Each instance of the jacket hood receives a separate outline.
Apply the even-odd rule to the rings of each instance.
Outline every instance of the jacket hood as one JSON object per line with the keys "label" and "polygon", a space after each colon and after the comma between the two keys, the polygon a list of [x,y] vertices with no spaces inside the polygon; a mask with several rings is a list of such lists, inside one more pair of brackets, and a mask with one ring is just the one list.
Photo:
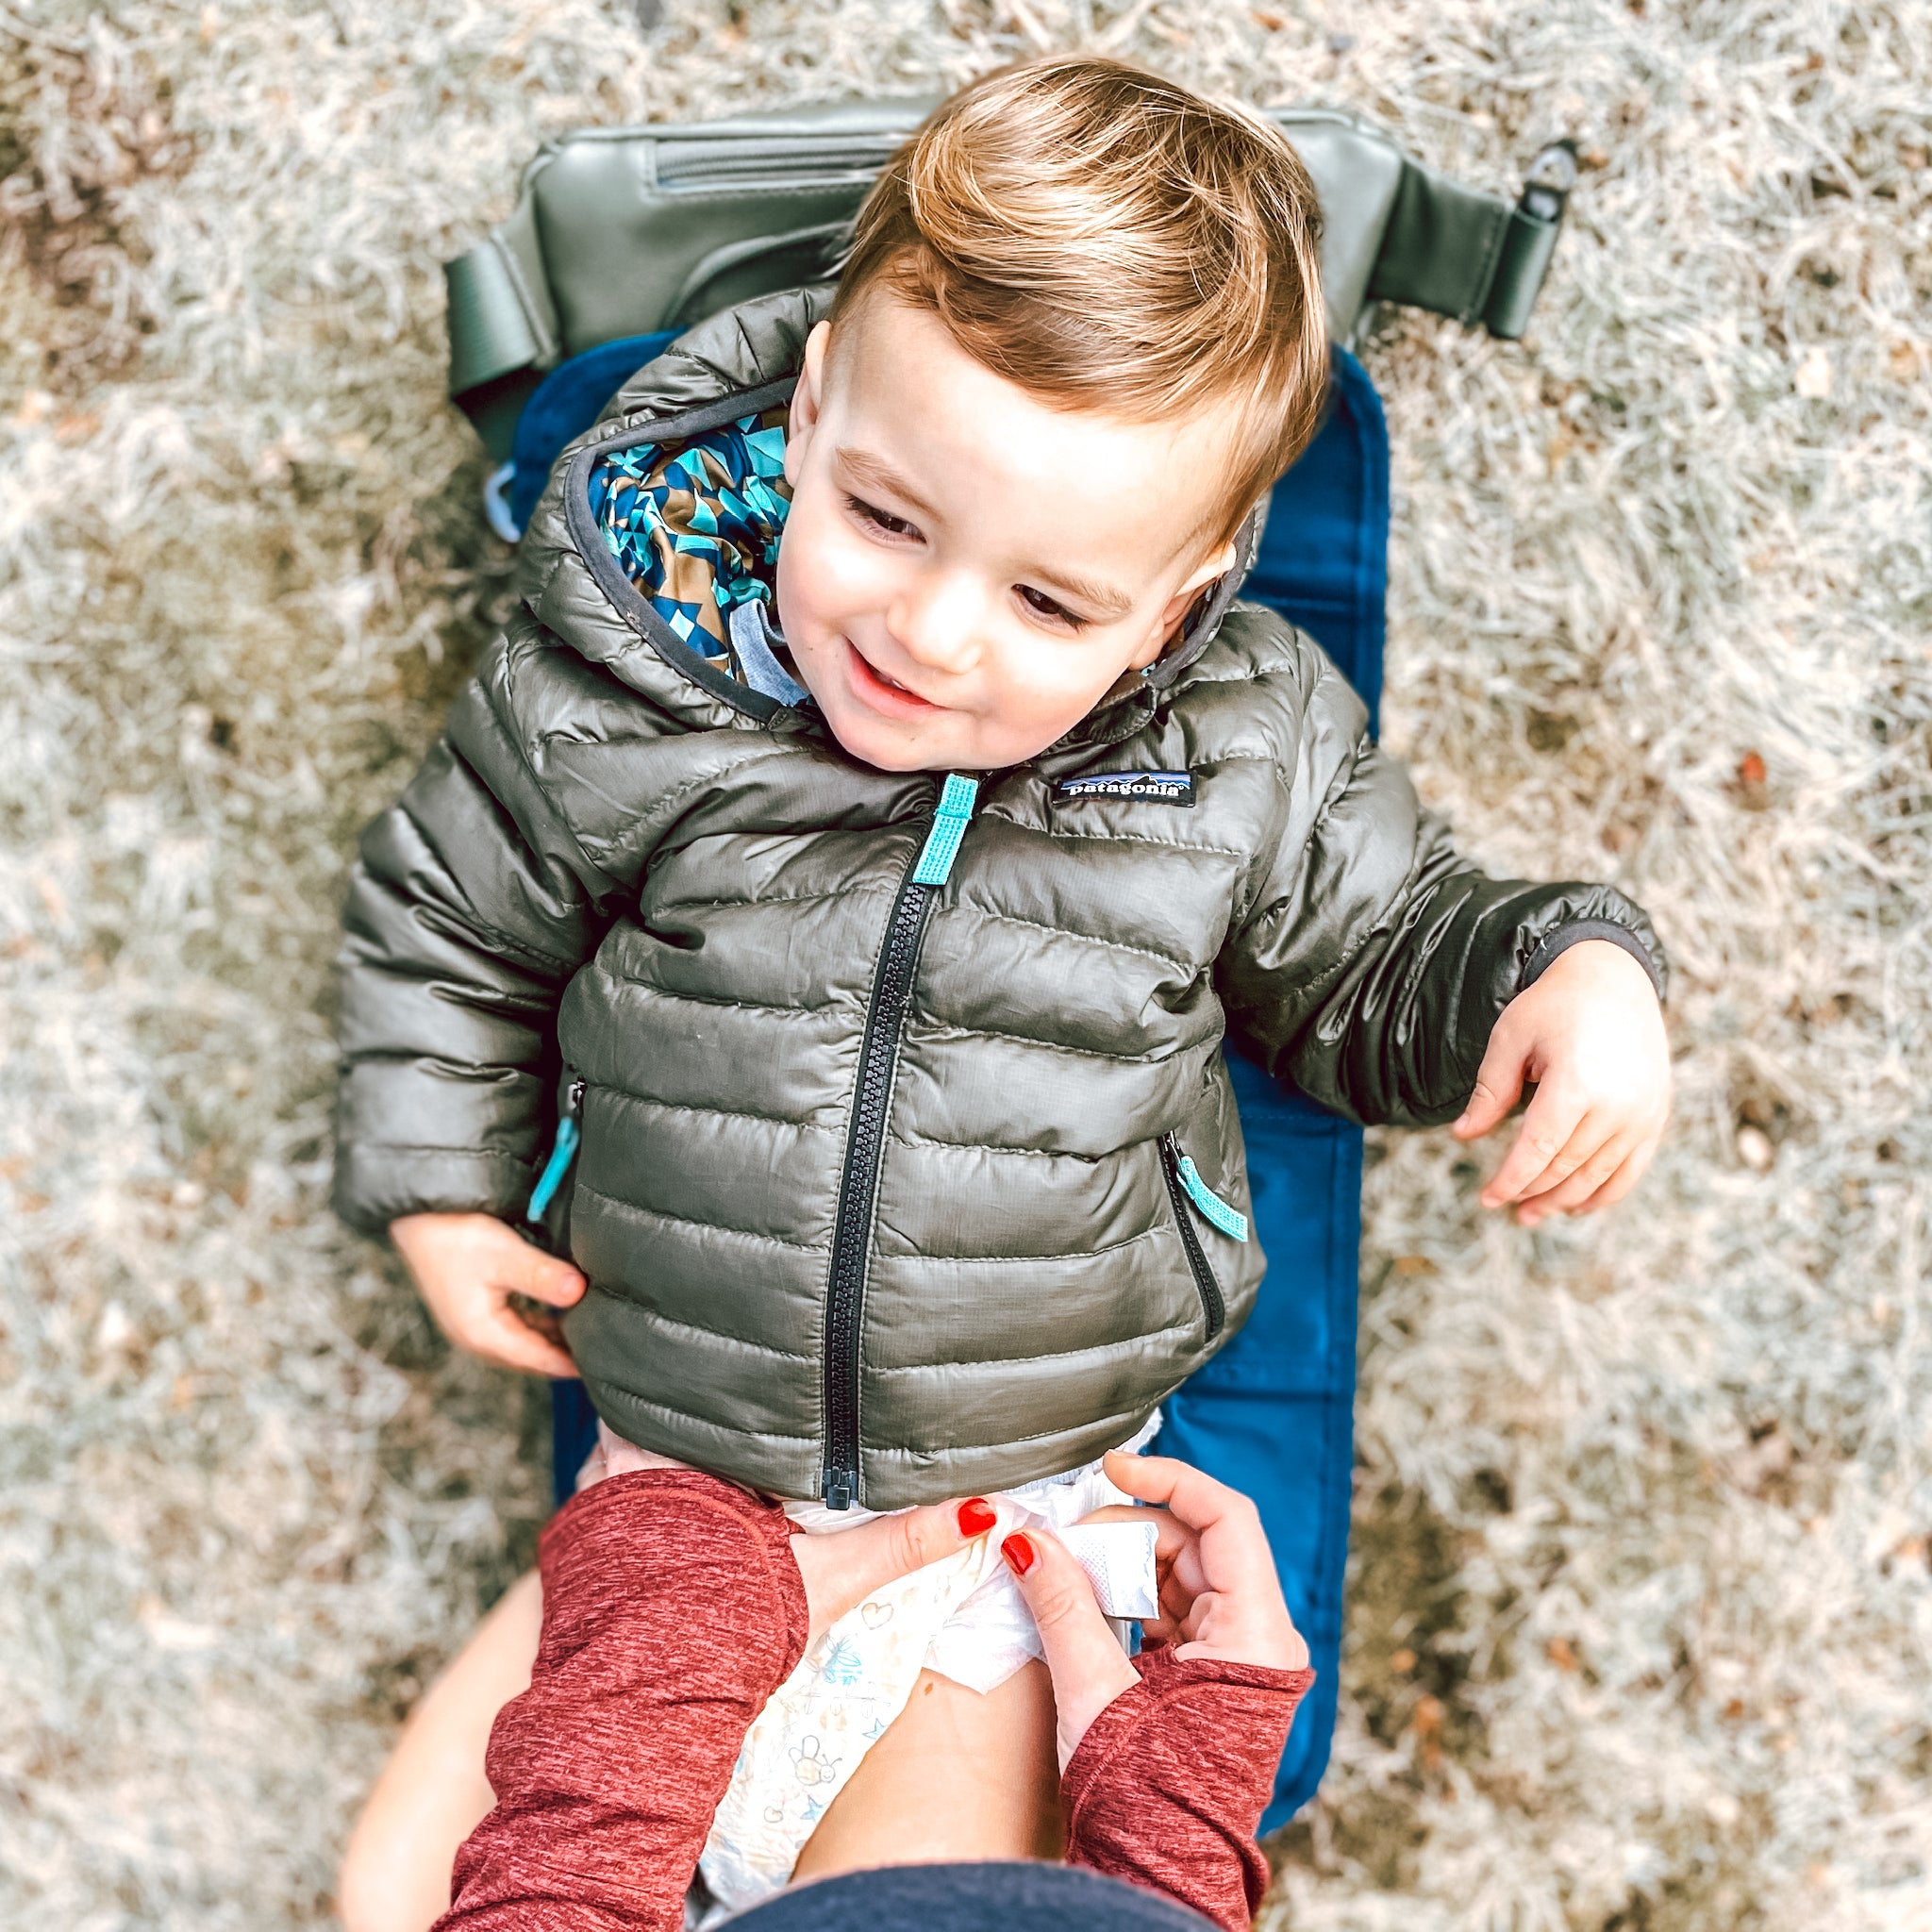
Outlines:
{"label": "jacket hood", "polygon": [[[744,681],[728,641],[732,608],[769,595],[769,576],[790,497],[782,477],[784,418],[810,329],[830,308],[833,290],[822,286],[783,291],[728,309],[689,332],[632,375],[593,427],[560,455],[524,540],[519,581],[530,611],[580,653],[647,694],[706,723],[724,723],[718,707],[764,723],[790,708]],[[1211,645],[1255,559],[1266,513],[1265,499],[1236,533],[1237,565],[1205,591],[1168,651],[1148,672],[1115,688],[1090,717],[1171,689]]]}

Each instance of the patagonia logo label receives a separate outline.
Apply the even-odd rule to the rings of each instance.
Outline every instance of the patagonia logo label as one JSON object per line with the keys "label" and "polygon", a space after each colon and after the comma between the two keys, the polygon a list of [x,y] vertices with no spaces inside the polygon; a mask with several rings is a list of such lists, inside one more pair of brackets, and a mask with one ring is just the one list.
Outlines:
{"label": "patagonia logo label", "polygon": [[1122,799],[1192,808],[1195,801],[1192,775],[1188,771],[1119,771],[1081,775],[1059,780],[1052,787],[1051,797],[1054,803],[1069,803],[1086,799]]}

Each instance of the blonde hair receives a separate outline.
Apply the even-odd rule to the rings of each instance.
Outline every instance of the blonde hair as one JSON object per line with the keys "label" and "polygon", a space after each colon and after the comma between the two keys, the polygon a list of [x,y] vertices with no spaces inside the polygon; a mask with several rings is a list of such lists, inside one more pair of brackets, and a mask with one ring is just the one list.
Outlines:
{"label": "blonde hair", "polygon": [[859,208],[833,313],[834,324],[876,285],[937,314],[968,355],[1046,403],[1139,421],[1160,421],[1230,405],[1236,443],[1222,492],[1202,521],[1224,539],[1314,436],[1325,393],[1329,355],[1319,274],[1320,212],[1310,176],[1284,137],[1259,116],[1122,61],[1064,55],[1006,67],[948,98],[891,159]]}

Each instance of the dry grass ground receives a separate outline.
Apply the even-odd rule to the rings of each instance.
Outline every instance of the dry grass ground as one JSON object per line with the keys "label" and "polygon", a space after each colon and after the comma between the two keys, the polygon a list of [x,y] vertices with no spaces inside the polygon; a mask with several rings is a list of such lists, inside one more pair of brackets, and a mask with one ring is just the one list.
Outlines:
{"label": "dry grass ground", "polygon": [[501,598],[506,558],[475,517],[479,454],[442,403],[438,262],[504,209],[533,144],[568,125],[946,84],[1029,47],[1098,42],[1257,100],[1317,98],[1362,108],[1463,177],[1501,187],[1547,133],[1575,132],[1590,165],[1531,341],[1508,347],[1410,318],[1370,346],[1398,450],[1389,735],[1496,867],[1618,878],[1653,907],[1677,958],[1678,1124],[1643,1194],[1605,1222],[1528,1236],[1478,1216],[1473,1166],[1441,1137],[1386,1138],[1369,1182],[1356,1603],[1338,1757],[1320,1806],[1285,1839],[1274,1923],[1308,1928],[1896,1928],[1932,1925],[1932,15],[1908,0],[1270,0],[672,3],[650,40],[599,0],[20,0],[0,17],[0,1917],[19,1925],[261,1928],[323,1923],[344,1824],[411,1696],[529,1547],[542,1482],[520,1391],[445,1357],[386,1263],[325,1216],[328,958],[354,830],[402,784]]}

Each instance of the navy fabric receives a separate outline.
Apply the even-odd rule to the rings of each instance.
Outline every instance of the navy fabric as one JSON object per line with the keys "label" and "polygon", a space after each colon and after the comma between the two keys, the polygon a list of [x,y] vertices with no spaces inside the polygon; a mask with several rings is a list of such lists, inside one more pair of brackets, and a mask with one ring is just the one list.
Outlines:
{"label": "navy fabric", "polygon": [[580,1380],[554,1381],[552,1428],[554,1495],[558,1507],[572,1496],[575,1477],[597,1440],[597,1417]]}
{"label": "navy fabric", "polygon": [[[1261,1510],[1292,1614],[1309,1644],[1318,1680],[1299,1710],[1263,1829],[1279,1826],[1312,1794],[1327,1761],[1336,1711],[1352,1469],[1362,1132],[1270,1077],[1235,1044],[1228,1055],[1248,1151],[1254,1222],[1271,1264],[1250,1320],[1227,1348],[1171,1400],[1157,1450],[1182,1457],[1253,1497]],[[1310,449],[1276,487],[1257,559],[1243,594],[1271,605],[1323,644],[1375,714],[1380,694],[1385,631],[1389,487],[1387,430],[1378,396],[1359,362],[1338,349],[1330,412]],[[533,505],[551,460],[666,337],[609,344],[560,367],[533,396],[519,429],[513,502]],[[559,1503],[595,1439],[596,1420],[579,1383],[555,1384],[555,1468]],[[580,379],[572,373],[594,358],[608,358]],[[525,496],[525,424],[532,468]]]}
{"label": "navy fabric", "polygon": [[507,498],[512,520],[520,532],[526,526],[557,457],[567,443],[597,421],[604,408],[633,373],[657,357],[678,332],[668,330],[605,342],[568,359],[549,374],[529,397],[517,423],[512,448],[513,474]]}
{"label": "navy fabric", "polygon": [[730,1922],[752,1932],[1201,1932],[1209,1922],[1159,1894],[1091,1872],[1041,1862],[985,1862],[891,1867],[852,1873],[784,1891]]}

